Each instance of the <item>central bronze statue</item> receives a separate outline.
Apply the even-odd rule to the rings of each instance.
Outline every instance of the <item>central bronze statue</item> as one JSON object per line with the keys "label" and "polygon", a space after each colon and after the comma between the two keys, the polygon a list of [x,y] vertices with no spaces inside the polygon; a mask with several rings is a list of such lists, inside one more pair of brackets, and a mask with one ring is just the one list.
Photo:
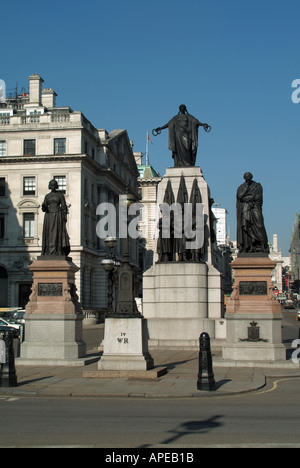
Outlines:
{"label": "central bronze statue", "polygon": [[167,128],[169,129],[169,148],[172,152],[172,156],[174,160],[174,167],[191,167],[195,166],[198,146],[198,129],[201,125],[206,132],[210,132],[211,128],[208,124],[199,122],[196,118],[189,114],[185,105],[181,105],[179,108],[179,113],[170,120],[166,125],[157,128],[152,131],[153,136],[160,135],[161,131]]}

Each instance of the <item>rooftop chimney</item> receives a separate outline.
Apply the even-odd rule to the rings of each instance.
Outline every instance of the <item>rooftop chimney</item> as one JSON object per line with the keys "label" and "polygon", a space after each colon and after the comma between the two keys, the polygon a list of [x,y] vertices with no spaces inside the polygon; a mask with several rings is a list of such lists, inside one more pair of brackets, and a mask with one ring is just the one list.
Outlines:
{"label": "rooftop chimney", "polygon": [[42,105],[42,83],[45,81],[37,74],[33,74],[28,78],[29,82],[29,104],[32,106],[38,106],[38,107]]}
{"label": "rooftop chimney", "polygon": [[56,99],[57,95],[53,89],[44,89],[42,92],[42,105],[47,108],[55,108],[56,106]]}

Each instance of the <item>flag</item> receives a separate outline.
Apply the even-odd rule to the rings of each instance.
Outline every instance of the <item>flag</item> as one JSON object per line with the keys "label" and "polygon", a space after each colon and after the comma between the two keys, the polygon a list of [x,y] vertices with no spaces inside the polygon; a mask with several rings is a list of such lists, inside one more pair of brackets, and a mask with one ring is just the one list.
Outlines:
{"label": "flag", "polygon": [[149,133],[147,133],[147,138],[150,142],[153,146],[153,143],[150,138]]}

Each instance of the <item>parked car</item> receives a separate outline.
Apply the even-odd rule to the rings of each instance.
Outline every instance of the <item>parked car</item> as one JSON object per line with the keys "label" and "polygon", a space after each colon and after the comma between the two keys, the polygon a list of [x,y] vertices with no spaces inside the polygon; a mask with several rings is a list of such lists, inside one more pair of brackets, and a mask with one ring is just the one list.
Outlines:
{"label": "parked car", "polygon": [[15,330],[13,328],[5,326],[2,326],[0,323],[0,333],[3,332],[10,330],[14,333],[15,333]]}
{"label": "parked car", "polygon": [[0,327],[4,329],[13,329],[14,331],[14,336],[15,338],[19,338],[20,334],[20,326],[22,325],[19,325],[10,321],[5,320],[1,318],[0,321]]}
{"label": "parked car", "polygon": [[292,300],[287,300],[284,304],[284,309],[295,309],[295,308],[294,304]]}
{"label": "parked car", "polygon": [[282,304],[284,304],[284,302],[285,302],[287,298],[285,293],[283,293],[278,295],[277,295],[276,299]]}
{"label": "parked car", "polygon": [[20,310],[16,312],[15,312],[12,317],[14,321],[15,320],[18,324],[19,323],[25,324],[25,318],[24,320],[25,310]]}

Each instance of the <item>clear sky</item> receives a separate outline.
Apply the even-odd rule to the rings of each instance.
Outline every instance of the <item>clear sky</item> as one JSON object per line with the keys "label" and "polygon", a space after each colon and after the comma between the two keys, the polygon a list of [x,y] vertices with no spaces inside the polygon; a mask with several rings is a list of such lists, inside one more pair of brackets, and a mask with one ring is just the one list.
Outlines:
{"label": "clear sky", "polygon": [[151,134],[152,129],[168,122],[178,111],[179,104],[186,104],[189,113],[212,126],[212,132],[207,134],[200,128],[197,164],[201,167],[214,199],[228,210],[228,221],[231,237],[235,240],[235,196],[237,187],[242,183],[244,172],[251,171],[256,181],[261,182],[264,188],[264,216],[269,239],[277,232],[284,255],[288,253],[289,245],[295,213],[300,212],[299,168],[300,105],[292,102],[292,82],[300,77],[300,0],[209,0],[86,0],[16,1],[1,4],[1,46],[0,79],[5,80],[7,88],[28,86],[27,77],[36,72],[45,80],[44,87],[54,89],[58,95],[57,105],[67,105],[84,113],[94,126],[111,131],[118,128],[126,128],[135,150],[145,152],[147,131],[151,135],[154,145],[149,145],[150,162],[163,176],[167,167],[173,165],[166,130],[156,139]]}

